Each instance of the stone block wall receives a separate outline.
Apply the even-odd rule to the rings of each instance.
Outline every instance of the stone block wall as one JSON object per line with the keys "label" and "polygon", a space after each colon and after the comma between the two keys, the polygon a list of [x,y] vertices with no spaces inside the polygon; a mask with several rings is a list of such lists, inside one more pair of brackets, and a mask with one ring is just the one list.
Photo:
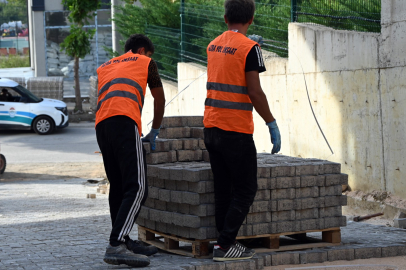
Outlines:
{"label": "stone block wall", "polygon": [[63,77],[33,77],[28,79],[26,85],[27,85],[27,89],[37,96],[42,98],[46,98],[62,100],[63,98]]}

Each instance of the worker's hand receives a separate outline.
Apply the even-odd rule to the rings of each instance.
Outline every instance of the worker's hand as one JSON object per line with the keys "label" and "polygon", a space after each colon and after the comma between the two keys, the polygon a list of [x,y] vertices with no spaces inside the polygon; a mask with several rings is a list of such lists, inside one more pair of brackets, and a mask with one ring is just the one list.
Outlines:
{"label": "worker's hand", "polygon": [[265,124],[268,126],[271,137],[271,141],[273,145],[273,148],[271,153],[274,154],[279,152],[281,147],[281,138],[279,129],[275,119],[275,121]]}
{"label": "worker's hand", "polygon": [[149,142],[151,146],[151,150],[155,150],[156,146],[155,142],[156,138],[158,135],[160,131],[160,129],[156,129],[152,128],[151,129],[150,133],[146,135],[146,136],[142,138],[142,142]]}
{"label": "worker's hand", "polygon": [[256,42],[261,46],[263,45],[264,41],[262,36],[257,35],[253,34],[254,35],[249,35],[248,38]]}

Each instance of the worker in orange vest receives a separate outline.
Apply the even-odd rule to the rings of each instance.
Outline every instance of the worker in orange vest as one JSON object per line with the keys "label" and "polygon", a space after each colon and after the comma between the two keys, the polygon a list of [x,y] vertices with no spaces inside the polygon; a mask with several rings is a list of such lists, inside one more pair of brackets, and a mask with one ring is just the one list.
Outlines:
{"label": "worker in orange vest", "polygon": [[[140,242],[129,239],[129,235],[142,206],[147,198],[146,166],[145,153],[142,141],[147,141],[151,143],[151,148],[155,150],[155,140],[159,132],[164,113],[165,98],[161,80],[158,72],[156,63],[150,58],[154,51],[154,47],[150,39],[143,35],[138,34],[130,36],[125,45],[126,53],[103,64],[97,70],[99,83],[98,90],[98,100],[96,116],[96,132],[98,144],[103,155],[104,166],[110,185],[109,201],[112,224],[112,229],[109,240],[109,244],[106,250],[104,261],[110,264],[126,264],[130,266],[140,267],[147,266],[150,262],[148,256],[156,253],[158,248],[151,246],[145,246]],[[143,110],[147,84],[154,99],[154,117],[151,132],[141,140],[142,130],[141,115]]]}
{"label": "worker in orange vest", "polygon": [[235,240],[237,234],[254,200],[257,189],[257,155],[253,137],[254,127],[252,110],[254,108],[264,120],[269,129],[273,146],[272,153],[280,152],[281,139],[278,127],[268,105],[266,96],[261,87],[258,73],[266,71],[260,47],[258,43],[246,37],[247,30],[252,23],[255,9],[255,0],[225,0],[225,21],[228,26],[228,30],[213,40],[207,47],[208,63],[207,97],[205,102],[204,125],[204,141],[210,157],[210,162],[214,177],[215,203],[215,215],[216,225],[219,235],[213,254],[213,261],[223,261],[247,259],[252,257],[256,251],[247,248]]}

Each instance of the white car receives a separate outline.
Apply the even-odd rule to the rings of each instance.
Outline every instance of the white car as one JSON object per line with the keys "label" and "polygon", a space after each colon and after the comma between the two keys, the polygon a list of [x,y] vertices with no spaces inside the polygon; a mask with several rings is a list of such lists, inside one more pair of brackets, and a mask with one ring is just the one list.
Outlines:
{"label": "white car", "polygon": [[5,129],[34,130],[37,134],[44,135],[52,133],[57,128],[63,128],[69,125],[68,112],[66,104],[59,100],[40,98],[37,97],[25,88],[14,81],[0,78],[0,130]]}

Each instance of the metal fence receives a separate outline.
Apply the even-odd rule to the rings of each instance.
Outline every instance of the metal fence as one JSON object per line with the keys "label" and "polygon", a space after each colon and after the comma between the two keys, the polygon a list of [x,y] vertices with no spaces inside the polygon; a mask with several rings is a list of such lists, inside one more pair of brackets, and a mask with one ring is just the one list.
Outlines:
{"label": "metal fence", "polygon": [[[296,22],[318,24],[327,26],[335,29],[363,31],[370,32],[380,32],[381,27],[380,20],[381,0],[262,0],[256,2],[256,10],[254,22],[249,29],[248,35],[253,34],[261,35],[265,40],[263,47],[264,50],[271,52],[276,56],[284,57],[288,57],[288,26],[289,22]],[[182,61],[192,61],[202,63],[206,63],[206,48],[209,42],[227,29],[223,19],[224,9],[222,5],[203,5],[192,3],[192,0],[183,0],[181,7],[181,57]]]}
{"label": "metal fence", "polygon": [[181,61],[180,56],[180,38],[181,34],[179,29],[164,27],[160,26],[148,25],[146,28],[146,35],[150,38],[153,43],[155,47],[155,52],[153,57],[157,64],[161,76],[165,78],[173,81],[177,81],[177,63]]}
{"label": "metal fence", "polygon": [[[380,32],[381,27],[380,22],[381,0],[256,0],[256,6],[255,19],[247,34],[254,34],[261,35],[265,41],[261,48],[273,56],[288,57],[288,26],[290,22],[311,23],[331,27],[335,29],[371,32]],[[224,1],[218,0],[209,1],[199,0],[181,0],[180,12],[181,24],[180,29],[168,28],[148,25],[146,33],[152,40],[156,47],[154,57],[159,67],[161,75],[165,78],[175,81],[177,80],[177,62],[193,62],[205,65],[207,60],[206,47],[212,40],[228,29],[224,21]]]}
{"label": "metal fence", "polygon": [[381,26],[380,22],[381,16],[381,0],[323,0],[319,1],[301,0],[292,0],[291,20],[295,22],[309,22],[328,26],[336,29],[361,31],[370,32],[380,32]]}

